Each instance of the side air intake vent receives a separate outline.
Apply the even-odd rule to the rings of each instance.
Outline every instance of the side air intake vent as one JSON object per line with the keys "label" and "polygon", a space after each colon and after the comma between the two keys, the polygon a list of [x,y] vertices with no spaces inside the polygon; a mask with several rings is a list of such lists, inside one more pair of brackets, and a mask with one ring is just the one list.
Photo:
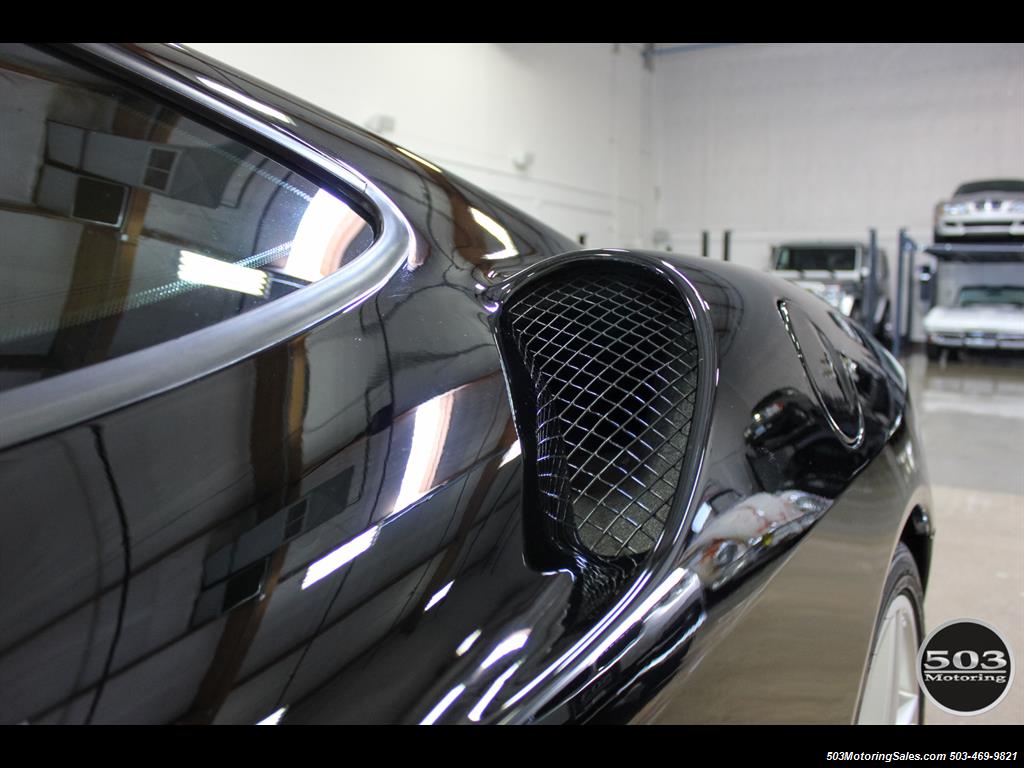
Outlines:
{"label": "side air intake vent", "polygon": [[664,529],[679,479],[687,444],[697,388],[698,351],[693,325],[684,299],[670,283],[640,268],[582,264],[537,280],[513,296],[502,317],[502,330],[508,343],[518,355],[522,378],[532,387],[536,488],[547,531],[560,538],[561,547],[606,561],[637,560],[651,549]]}

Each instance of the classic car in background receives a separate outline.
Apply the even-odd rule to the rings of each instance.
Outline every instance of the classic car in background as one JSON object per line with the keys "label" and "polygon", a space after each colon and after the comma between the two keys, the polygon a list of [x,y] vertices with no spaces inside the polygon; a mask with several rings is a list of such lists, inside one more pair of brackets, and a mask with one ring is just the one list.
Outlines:
{"label": "classic car in background", "polygon": [[[180,46],[1,46],[4,181],[0,190],[0,493],[0,721],[12,723],[918,722],[923,714],[913,671],[930,560],[930,494],[903,370],[859,325],[789,282],[724,262],[620,249],[579,251],[571,240],[412,152]],[[827,275],[860,275],[862,250],[847,251]]]}
{"label": "classic car in background", "polygon": [[1004,241],[1024,239],[1024,180],[999,179],[970,182],[960,185],[950,200],[937,204],[934,216],[934,238],[936,243],[951,243],[983,240]]}
{"label": "classic car in background", "polygon": [[927,355],[930,360],[938,360],[943,349],[954,351],[964,349],[995,350],[1024,350],[1024,285],[984,285],[960,287],[955,306],[935,306],[926,314],[923,323],[927,338]]}
{"label": "classic car in background", "polygon": [[860,322],[879,339],[888,332],[890,312],[888,261],[886,252],[882,249],[877,250],[876,272],[873,284],[875,309],[872,318],[865,317],[864,304],[870,277],[868,245],[860,242],[822,242],[807,241],[780,244],[772,248],[772,272],[779,277],[791,281],[823,299],[843,314]]}

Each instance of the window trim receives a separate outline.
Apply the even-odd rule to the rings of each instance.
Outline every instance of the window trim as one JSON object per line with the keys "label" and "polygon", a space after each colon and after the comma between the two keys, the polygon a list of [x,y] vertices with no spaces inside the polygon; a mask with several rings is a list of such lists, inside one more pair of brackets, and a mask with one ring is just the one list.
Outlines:
{"label": "window trim", "polygon": [[298,335],[332,317],[351,310],[378,291],[403,265],[410,266],[415,240],[410,223],[394,203],[378,187],[344,161],[321,152],[257,112],[229,102],[204,85],[197,73],[182,72],[180,62],[173,67],[162,63],[152,49],[141,55],[120,46],[101,44],[83,44],[50,51],[58,55],[71,55],[82,65],[102,68],[106,75],[151,92],[172,95],[175,107],[187,114],[207,115],[260,150],[266,142],[273,147],[275,159],[307,176],[301,169],[309,163],[325,177],[311,180],[351,197],[373,214],[374,242],[368,250],[324,279],[260,307],[177,338],[31,384],[0,392],[0,451],[180,387],[228,367]]}

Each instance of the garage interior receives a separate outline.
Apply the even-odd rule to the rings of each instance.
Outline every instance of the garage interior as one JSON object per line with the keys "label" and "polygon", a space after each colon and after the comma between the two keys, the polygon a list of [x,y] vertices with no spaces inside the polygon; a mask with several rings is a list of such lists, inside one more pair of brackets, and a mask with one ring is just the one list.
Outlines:
{"label": "garage interior", "polygon": [[[989,241],[960,258],[934,243],[935,210],[962,183],[985,179],[1024,179],[1024,44],[707,44],[703,43],[533,44],[197,44],[188,45],[371,129],[509,201],[587,247],[640,248],[708,256],[767,272],[778,244],[797,242],[858,242],[886,252],[895,352],[907,371],[933,489],[937,534],[926,606],[927,631],[957,617],[980,619],[1000,629],[1020,656],[1024,651],[1024,350],[969,349],[928,360],[923,319],[930,306],[955,302],[955,286],[1024,284],[1024,238]],[[957,717],[928,704],[926,723],[1024,723],[1024,697],[1019,679],[1001,705],[977,717]]]}

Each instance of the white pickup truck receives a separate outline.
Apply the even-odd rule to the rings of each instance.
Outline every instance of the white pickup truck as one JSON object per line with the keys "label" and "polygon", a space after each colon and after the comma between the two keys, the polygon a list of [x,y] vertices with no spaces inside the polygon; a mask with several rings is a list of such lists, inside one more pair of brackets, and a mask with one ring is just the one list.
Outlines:
{"label": "white pickup truck", "polygon": [[817,242],[803,241],[783,243],[773,247],[771,267],[773,274],[794,283],[819,296],[845,315],[861,322],[874,335],[880,338],[889,332],[888,324],[890,319],[888,259],[883,248],[877,251],[873,317],[865,317],[863,306],[865,291],[870,275],[867,243],[844,241]]}
{"label": "white pickup truck", "polygon": [[925,317],[923,323],[927,338],[927,353],[930,360],[938,360],[943,349],[997,349],[1024,350],[1024,285],[1003,285],[999,286],[967,286],[960,288],[955,306],[933,307]]}

